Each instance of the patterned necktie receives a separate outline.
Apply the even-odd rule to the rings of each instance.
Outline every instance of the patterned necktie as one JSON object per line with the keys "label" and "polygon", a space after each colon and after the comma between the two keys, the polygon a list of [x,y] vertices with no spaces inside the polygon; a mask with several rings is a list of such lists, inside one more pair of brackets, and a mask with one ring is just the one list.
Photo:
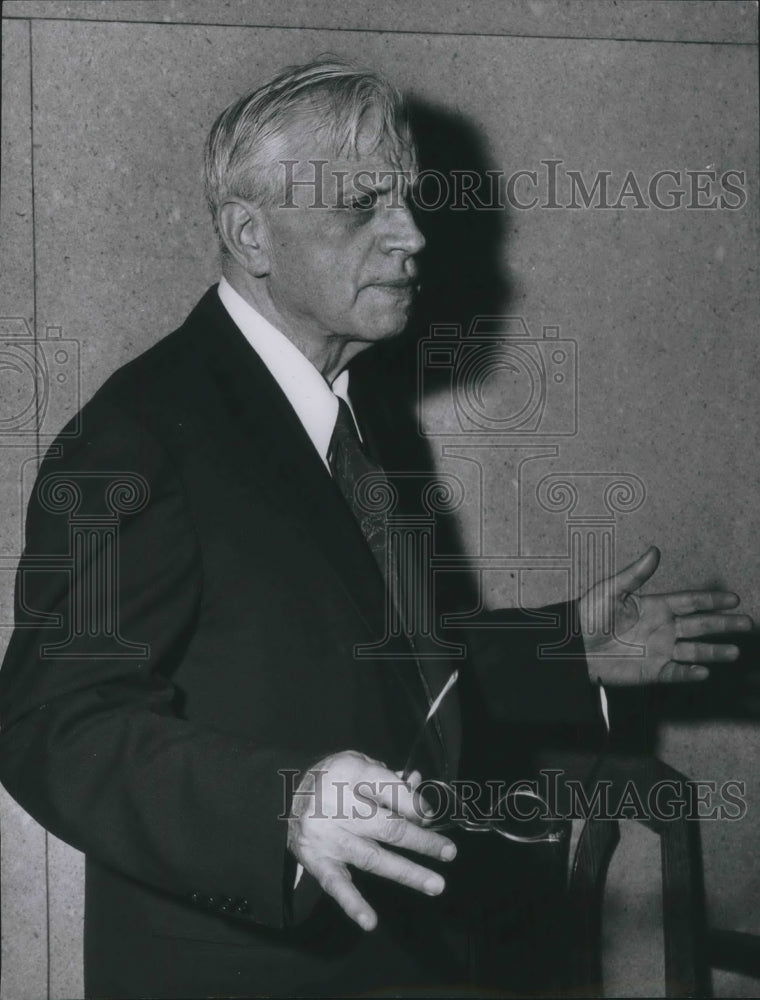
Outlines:
{"label": "patterned necktie", "polygon": [[[375,482],[385,480],[384,470],[368,457],[361,444],[351,410],[345,400],[338,396],[338,414],[328,453],[328,464],[334,479],[356,520],[374,556],[383,577],[392,594],[399,595],[403,605],[403,592],[396,568],[388,565],[386,515],[383,511],[374,511],[361,503],[357,495],[357,486],[363,477],[372,474]],[[438,742],[438,757],[446,755],[444,739],[436,713],[426,731]],[[418,658],[415,659],[417,672],[428,708],[433,703],[430,681]],[[422,777],[433,777],[433,773],[427,773]],[[410,644],[414,650],[414,641],[410,638]]]}
{"label": "patterned necktie", "polygon": [[353,416],[345,399],[337,397],[339,406],[336,422],[331,439],[328,455],[328,464],[334,479],[360,527],[385,580],[386,578],[386,515],[381,511],[373,511],[361,503],[357,496],[357,485],[363,477],[371,474],[375,477],[385,478],[383,470],[369,458],[361,445]]}

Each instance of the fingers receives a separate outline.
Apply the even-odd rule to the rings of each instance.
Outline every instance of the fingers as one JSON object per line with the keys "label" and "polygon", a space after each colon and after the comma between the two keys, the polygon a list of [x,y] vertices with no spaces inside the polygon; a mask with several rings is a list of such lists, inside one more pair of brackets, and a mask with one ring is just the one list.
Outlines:
{"label": "fingers", "polygon": [[289,819],[288,848],[352,920],[365,929],[372,929],[377,923],[376,915],[353,884],[347,866],[352,865],[430,895],[436,895],[445,889],[444,879],[438,874],[384,846],[402,849],[445,861],[451,860],[456,854],[455,844],[439,833],[425,828],[418,787],[422,777],[413,773],[408,784],[382,764],[354,751],[347,751],[326,757],[312,770],[320,776],[319,784],[309,790],[310,808],[293,807]]}
{"label": "fingers", "polygon": [[753,626],[753,621],[748,615],[709,613],[705,614],[693,614],[688,616],[675,618],[676,639],[687,639],[705,635],[709,635],[722,633],[745,632],[751,630]]}
{"label": "fingers", "polygon": [[[411,790],[413,791],[418,787],[422,780],[421,773],[417,770],[413,770],[409,775],[407,779],[407,783]],[[396,772],[401,776],[403,772]]]}
{"label": "fingers", "polygon": [[673,653],[673,659],[679,663],[696,664],[703,664],[731,662],[737,659],[740,653],[739,647],[731,644],[706,643],[683,641],[675,642]]}
{"label": "fingers", "polygon": [[613,579],[615,590],[620,593],[631,593],[639,589],[656,571],[660,558],[660,553],[656,546],[650,546],[645,553],[632,563],[617,573]]}
{"label": "fingers", "polygon": [[439,833],[421,827],[385,810],[379,810],[377,815],[367,821],[362,832],[362,836],[367,836],[383,843],[449,862],[456,856],[456,848],[453,842]]}
{"label": "fingers", "polygon": [[709,677],[710,673],[709,669],[703,665],[697,664],[689,664],[670,661],[663,669],[658,679],[662,682],[671,683],[696,682],[705,680]]}
{"label": "fingers", "polygon": [[[377,916],[353,883],[347,868],[347,864],[432,896],[440,894],[445,889],[445,880],[438,874],[404,857],[382,847],[376,840],[384,839],[395,846],[409,847],[423,839],[433,843],[448,841],[438,835],[421,829],[402,818],[386,812],[380,821],[384,826],[374,824],[374,839],[367,837],[368,830],[360,835],[344,830],[333,838],[331,846],[332,855],[313,857],[309,851],[303,859],[305,865],[326,892],[333,898],[349,917],[365,930],[371,930],[376,926]],[[427,845],[423,845],[431,856],[443,857],[441,850],[427,850]],[[446,857],[452,857],[456,849],[449,843],[450,851],[446,851]]]}
{"label": "fingers", "polygon": [[676,592],[662,595],[672,613],[678,615],[687,615],[703,611],[716,611],[729,610],[736,607],[740,602],[740,598],[732,592],[707,590],[703,591],[690,591]]}
{"label": "fingers", "polygon": [[407,774],[405,769],[399,769],[393,772],[400,780],[405,782],[413,791],[422,779],[420,772],[418,770],[414,770]]}
{"label": "fingers", "polygon": [[418,825],[423,825],[433,814],[433,810],[422,794],[416,791],[423,781],[419,771],[413,771],[405,782],[398,783],[385,781],[375,786],[375,797],[376,801],[394,813],[402,816]]}
{"label": "fingers", "polygon": [[440,875],[402,856],[386,850],[376,843],[356,836],[347,835],[343,845],[346,860],[355,867],[432,896],[440,894],[445,887],[445,881]]}
{"label": "fingers", "polygon": [[[432,812],[424,797],[416,791],[422,780],[420,773],[416,771],[412,772],[406,781],[399,777],[399,772],[391,772],[384,768],[368,767],[363,773],[362,779],[354,785],[354,791],[366,805],[366,809],[360,814],[364,817],[374,815],[376,810],[371,807],[373,803],[383,806],[392,813],[402,817],[419,826],[423,824]],[[438,856],[437,852],[432,856]]]}
{"label": "fingers", "polygon": [[[402,813],[414,823],[425,825],[435,816],[435,811],[422,793],[416,793],[423,780],[419,770],[414,770],[407,776],[406,783],[412,793],[412,807],[410,812]],[[383,798],[382,803],[395,811],[393,804]],[[394,772],[402,778],[404,771]]]}
{"label": "fingers", "polygon": [[425,803],[420,801],[420,796],[415,794],[415,790],[422,780],[419,772],[412,772],[406,782],[397,776],[397,772],[389,772],[382,770],[368,770],[367,775],[356,786],[357,791],[385,807],[389,810],[413,822],[420,823],[425,818],[421,813],[421,807]]}
{"label": "fingers", "polygon": [[311,865],[310,870],[325,892],[333,898],[347,915],[363,929],[367,931],[373,930],[377,924],[377,915],[353,884],[346,865],[324,857]]}

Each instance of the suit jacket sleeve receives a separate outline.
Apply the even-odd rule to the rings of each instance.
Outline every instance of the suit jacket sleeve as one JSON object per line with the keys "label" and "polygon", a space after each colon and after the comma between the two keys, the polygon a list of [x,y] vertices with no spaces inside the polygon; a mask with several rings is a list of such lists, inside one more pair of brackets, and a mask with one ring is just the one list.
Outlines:
{"label": "suit jacket sleeve", "polygon": [[[171,674],[196,626],[202,583],[199,549],[178,474],[146,429],[119,407],[95,401],[87,424],[92,430],[63,446],[63,456],[44,461],[28,511],[26,550],[19,567],[16,596],[17,623],[0,676],[0,779],[24,808],[54,834],[117,871],[185,898],[225,897],[249,919],[278,927],[286,923],[293,867],[286,849],[286,815],[290,804],[281,768],[295,773],[288,787],[294,788],[309,762],[286,746],[276,747],[204,727],[186,721]],[[148,645],[143,655],[124,657],[118,644],[76,629],[70,634],[73,590],[109,558],[98,538],[79,553],[80,571],[71,582],[62,564],[70,555],[69,525],[74,517],[102,516],[103,472],[117,481],[121,470],[137,473],[150,494],[140,508],[121,517],[113,610],[123,639]],[[63,472],[82,499],[73,512],[62,514],[54,497],[43,498],[40,488],[48,477]],[[63,497],[67,486],[59,480],[57,498]],[[69,638],[65,650],[53,646]]]}
{"label": "suit jacket sleeve", "polygon": [[601,722],[598,693],[589,678],[584,644],[578,616],[577,603],[573,602],[552,605],[533,611],[526,609],[504,609],[483,613],[475,623],[462,630],[469,668],[473,672],[484,703],[495,718],[505,722],[536,725],[576,725],[597,724]]}

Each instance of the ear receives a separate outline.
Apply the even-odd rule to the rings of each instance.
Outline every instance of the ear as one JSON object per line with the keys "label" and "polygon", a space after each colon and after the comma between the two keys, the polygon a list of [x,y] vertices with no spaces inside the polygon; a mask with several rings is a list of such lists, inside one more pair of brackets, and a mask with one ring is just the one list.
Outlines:
{"label": "ear", "polygon": [[246,200],[238,198],[230,198],[223,203],[219,209],[217,223],[220,234],[230,254],[245,271],[255,277],[263,277],[269,273],[270,265],[265,217],[262,209]]}

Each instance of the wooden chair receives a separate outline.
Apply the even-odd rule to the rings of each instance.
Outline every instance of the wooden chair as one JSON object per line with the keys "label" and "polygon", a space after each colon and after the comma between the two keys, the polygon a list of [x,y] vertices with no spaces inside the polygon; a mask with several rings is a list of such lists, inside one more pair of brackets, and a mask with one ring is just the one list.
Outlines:
{"label": "wooden chair", "polygon": [[[713,997],[710,969],[714,967],[760,978],[760,936],[730,931],[709,929],[706,924],[699,822],[684,816],[668,819],[651,815],[638,820],[659,836],[661,853],[664,953],[664,997]],[[568,895],[568,915],[569,941],[566,997],[604,997],[602,965],[602,913],[607,870],[620,837],[619,821],[592,815],[584,824],[571,867]],[[617,801],[630,781],[645,804],[656,783],[669,781],[684,789],[688,778],[656,758],[610,755],[603,760],[594,777],[594,782],[610,782],[610,801]]]}

